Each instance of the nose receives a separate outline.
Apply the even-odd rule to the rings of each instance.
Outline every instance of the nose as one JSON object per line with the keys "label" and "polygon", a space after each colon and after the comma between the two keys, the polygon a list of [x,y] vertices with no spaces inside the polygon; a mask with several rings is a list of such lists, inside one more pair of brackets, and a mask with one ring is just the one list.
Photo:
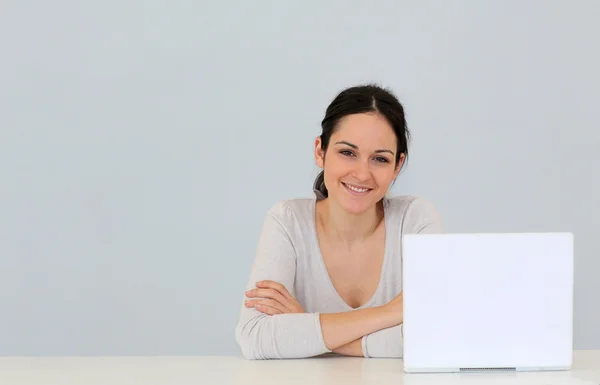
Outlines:
{"label": "nose", "polygon": [[353,171],[353,175],[358,181],[363,182],[364,182],[370,179],[370,164],[368,160],[361,160],[355,163],[355,167]]}

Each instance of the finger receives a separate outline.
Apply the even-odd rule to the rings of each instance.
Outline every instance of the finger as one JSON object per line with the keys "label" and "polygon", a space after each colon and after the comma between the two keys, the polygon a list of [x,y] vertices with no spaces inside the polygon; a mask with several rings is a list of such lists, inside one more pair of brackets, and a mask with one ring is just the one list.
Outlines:
{"label": "finger", "polygon": [[272,289],[253,289],[246,293],[246,296],[251,298],[254,297],[265,298],[272,299],[277,301],[286,307],[289,305],[289,300],[276,290]]}
{"label": "finger", "polygon": [[277,282],[269,280],[264,280],[266,281],[260,281],[256,283],[256,286],[260,288],[270,288],[276,290],[289,300],[291,301],[293,298],[285,286]]}
{"label": "finger", "polygon": [[274,309],[275,309],[281,313],[287,313],[290,311],[289,310],[285,308],[285,306],[278,302],[274,300],[267,299],[264,299],[260,300],[249,300],[245,302],[246,306],[251,308],[254,307],[256,308],[257,305],[265,305]]}
{"label": "finger", "polygon": [[254,289],[248,292],[246,296],[250,297],[267,298],[276,300],[282,303],[286,303],[288,302],[287,298],[282,295],[281,293],[276,290],[268,288],[269,289]]}
{"label": "finger", "polygon": [[268,305],[262,304],[263,303],[258,303],[256,304],[255,305],[255,309],[265,314],[272,315],[279,314],[283,313],[281,311]]}

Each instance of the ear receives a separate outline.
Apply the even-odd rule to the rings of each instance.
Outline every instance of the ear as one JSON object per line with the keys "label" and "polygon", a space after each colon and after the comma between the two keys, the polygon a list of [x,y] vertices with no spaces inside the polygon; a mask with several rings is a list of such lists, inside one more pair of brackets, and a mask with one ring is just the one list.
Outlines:
{"label": "ear", "polygon": [[322,143],[321,137],[319,135],[315,140],[315,145],[314,143],[315,149],[315,161],[318,166],[322,169],[324,168],[324,160],[325,154],[321,147]]}
{"label": "ear", "polygon": [[396,179],[398,175],[405,160],[405,153],[401,153],[399,162],[398,163],[394,172],[394,180]]}

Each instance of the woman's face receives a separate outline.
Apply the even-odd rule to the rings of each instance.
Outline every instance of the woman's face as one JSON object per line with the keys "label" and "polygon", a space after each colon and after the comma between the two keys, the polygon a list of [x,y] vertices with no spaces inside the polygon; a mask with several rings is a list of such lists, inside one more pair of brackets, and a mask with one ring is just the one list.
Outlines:
{"label": "woman's face", "polygon": [[329,198],[335,201],[350,213],[359,214],[369,209],[384,197],[393,181],[397,176],[404,158],[403,153],[397,168],[395,164],[397,143],[395,134],[391,126],[381,115],[374,113],[348,115],[340,121],[337,128],[331,137],[326,154],[321,149],[321,139],[317,137],[315,151],[316,161],[319,166],[324,169],[324,176]]}

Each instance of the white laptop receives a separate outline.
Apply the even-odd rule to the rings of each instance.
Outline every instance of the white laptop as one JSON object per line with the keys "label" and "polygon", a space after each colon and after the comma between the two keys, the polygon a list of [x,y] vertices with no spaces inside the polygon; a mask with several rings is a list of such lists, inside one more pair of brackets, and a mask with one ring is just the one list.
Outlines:
{"label": "white laptop", "polygon": [[404,342],[403,363],[405,372],[521,371],[550,370],[569,370],[572,362],[573,336],[574,246],[572,233],[526,233],[520,234],[413,234],[403,236],[403,279],[404,317],[403,330]]}

